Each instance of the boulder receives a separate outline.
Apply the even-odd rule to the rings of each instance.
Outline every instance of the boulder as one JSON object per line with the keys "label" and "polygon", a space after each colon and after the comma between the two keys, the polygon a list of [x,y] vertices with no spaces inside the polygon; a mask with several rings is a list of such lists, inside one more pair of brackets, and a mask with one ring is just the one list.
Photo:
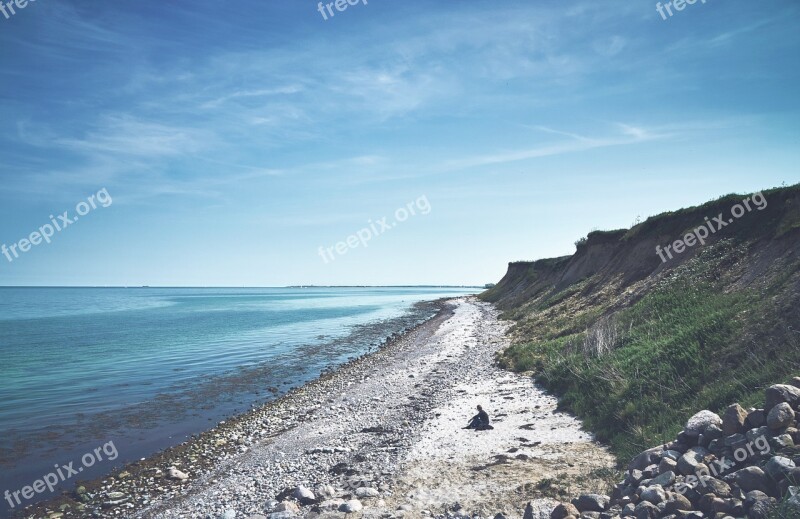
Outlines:
{"label": "boulder", "polygon": [[380,495],[378,490],[374,488],[366,487],[360,487],[356,489],[355,495],[360,499],[365,498],[376,498]]}
{"label": "boulder", "polygon": [[765,474],[777,482],[784,478],[795,466],[794,462],[788,458],[780,456],[774,456],[768,460],[764,468]]}
{"label": "boulder", "polygon": [[316,496],[311,490],[304,486],[301,485],[296,487],[293,491],[292,496],[299,502],[303,505],[308,505],[312,504],[316,502]]}
{"label": "boulder", "polygon": [[800,403],[800,388],[792,385],[778,384],[772,386],[766,390],[766,398],[765,409],[770,410],[780,403],[785,402],[789,404],[793,408],[797,408],[798,403]]}
{"label": "boulder", "polygon": [[604,512],[608,507],[611,499],[607,496],[598,494],[583,494],[571,502],[580,512]]}
{"label": "boulder", "polygon": [[652,485],[647,487],[642,491],[640,496],[642,500],[647,501],[655,505],[657,505],[662,502],[666,500],[666,494],[662,486],[656,485]]}
{"label": "boulder", "polygon": [[647,467],[655,463],[658,463],[664,452],[664,447],[655,447],[642,452],[636,456],[630,463],[628,467],[629,470],[643,470]]}
{"label": "boulder", "polygon": [[722,419],[714,412],[707,410],[703,410],[692,416],[688,421],[683,431],[687,436],[696,438],[706,430],[709,426],[713,425],[719,427],[723,425]]}
{"label": "boulder", "polygon": [[767,416],[767,424],[770,429],[775,430],[781,429],[790,425],[795,420],[795,413],[791,406],[787,402],[782,402],[773,407],[769,412]]}
{"label": "boulder", "polygon": [[658,507],[647,501],[641,501],[634,509],[633,516],[637,519],[656,519],[660,516],[660,512]]}
{"label": "boulder", "polygon": [[657,485],[665,488],[671,486],[675,482],[676,478],[675,473],[669,470],[652,479],[650,482],[650,485]]}
{"label": "boulder", "polygon": [[339,512],[349,513],[353,513],[361,511],[363,507],[362,503],[356,499],[352,499],[341,504],[339,508]]}
{"label": "boulder", "polygon": [[679,459],[677,463],[677,467],[680,474],[689,475],[695,472],[698,465],[702,463],[707,455],[711,453],[708,450],[702,447],[692,447],[683,455]]}
{"label": "boulder", "polygon": [[[557,505],[550,515],[550,519],[564,519],[570,516],[577,517],[580,515],[580,511],[571,503],[561,503]],[[531,514],[532,516],[532,509]]]}
{"label": "boulder", "polygon": [[758,467],[753,466],[749,467],[746,467],[737,471],[732,474],[732,477],[738,487],[742,489],[743,492],[759,491],[769,495],[769,482],[766,475],[762,469]]}
{"label": "boulder", "polygon": [[753,428],[764,426],[766,422],[766,414],[764,410],[760,409],[752,409],[748,414],[746,427]]}
{"label": "boulder", "polygon": [[737,403],[729,406],[723,415],[722,422],[722,431],[725,436],[743,432],[748,413],[743,407]]}

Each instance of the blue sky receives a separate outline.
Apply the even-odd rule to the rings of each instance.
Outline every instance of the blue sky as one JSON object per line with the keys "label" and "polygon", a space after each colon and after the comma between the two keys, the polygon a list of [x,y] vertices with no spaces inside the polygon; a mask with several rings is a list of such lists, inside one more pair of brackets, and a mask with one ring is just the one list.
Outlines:
{"label": "blue sky", "polygon": [[[797,30],[800,7],[794,0],[696,2],[664,21],[651,1],[458,1],[368,0],[324,20],[315,2],[258,0],[135,2],[36,0],[0,24],[0,244],[13,244],[104,187],[114,200],[11,261],[0,255],[0,285],[122,285],[469,284],[498,281],[509,261],[572,254],[575,240],[592,230],[629,227],[637,218],[700,203],[728,192],[747,192],[800,181],[800,34]],[[326,263],[318,249],[331,246],[423,196],[430,208]]]}

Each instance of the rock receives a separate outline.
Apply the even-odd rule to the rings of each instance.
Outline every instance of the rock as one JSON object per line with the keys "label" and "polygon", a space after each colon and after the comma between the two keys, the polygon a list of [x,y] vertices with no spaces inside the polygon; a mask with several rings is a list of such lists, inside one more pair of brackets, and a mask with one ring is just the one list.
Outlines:
{"label": "rock", "polygon": [[724,435],[727,436],[738,433],[742,433],[744,431],[744,427],[748,414],[746,410],[737,403],[729,406],[723,415],[722,422],[722,430]]}
{"label": "rock", "polygon": [[789,385],[796,386],[794,387],[800,388],[800,377],[793,377],[793,378],[789,383]]}
{"label": "rock", "polygon": [[706,428],[712,425],[720,427],[723,425],[722,419],[717,414],[708,410],[704,410],[697,413],[688,420],[683,432],[690,437],[696,438],[705,431]]}
{"label": "rock", "polygon": [[[550,519],[564,519],[569,516],[578,517],[580,514],[579,510],[571,503],[561,503],[557,505],[550,515]],[[526,508],[526,514],[527,512],[527,506]],[[532,509],[531,511],[531,517],[532,515]]]}
{"label": "rock", "polygon": [[304,486],[300,485],[293,490],[292,495],[302,505],[309,505],[315,503],[317,499],[315,495],[311,490]]}
{"label": "rock", "polygon": [[324,498],[333,498],[336,494],[336,490],[330,485],[326,484],[322,484],[316,486],[314,490],[314,494],[319,497]]}
{"label": "rock", "polygon": [[667,472],[677,472],[677,461],[670,458],[665,457],[661,459],[661,460],[658,466],[658,471],[661,475]]}
{"label": "rock", "polygon": [[766,400],[765,409],[770,410],[780,403],[785,402],[789,404],[792,408],[796,408],[800,400],[800,388],[790,385],[778,384],[772,386],[766,390]]}
{"label": "rock", "polygon": [[768,460],[764,468],[765,474],[777,482],[784,478],[795,466],[794,462],[788,458],[780,456],[774,456]]}
{"label": "rock", "polygon": [[661,474],[650,481],[650,485],[657,485],[665,488],[670,486],[674,483],[676,478],[675,473],[670,470]]}
{"label": "rock", "polygon": [[180,481],[185,481],[189,479],[189,475],[181,471],[175,467],[170,467],[167,472],[167,478]]}
{"label": "rock", "polygon": [[795,443],[791,435],[787,434],[783,434],[772,438],[768,438],[769,443],[775,451],[779,451],[785,448],[790,447],[794,447]]}
{"label": "rock", "polygon": [[224,511],[224,512],[220,517],[220,519],[236,519],[236,513],[233,509],[228,509]]}
{"label": "rock", "polygon": [[330,499],[322,502],[318,506],[321,511],[327,512],[331,512],[338,511],[340,507],[346,502],[342,499]]}
{"label": "rock", "polygon": [[642,501],[635,507],[633,516],[637,519],[657,519],[660,514],[658,507],[647,501]]}
{"label": "rock", "polygon": [[684,475],[688,475],[693,474],[696,470],[698,465],[702,463],[705,458],[710,452],[706,449],[702,447],[692,447],[678,460],[677,467],[679,472]]}
{"label": "rock", "polygon": [[667,495],[667,500],[664,507],[664,511],[667,513],[677,513],[682,510],[690,510],[692,507],[692,503],[686,497],[679,493],[675,492],[669,492]]}
{"label": "rock", "polygon": [[754,409],[748,413],[747,420],[747,425],[751,428],[756,428],[765,425],[766,421],[766,414],[764,410],[758,409]]}
{"label": "rock", "polygon": [[279,513],[284,512],[292,514],[300,514],[300,507],[295,503],[291,501],[281,501],[274,509],[274,511]]}
{"label": "rock", "polygon": [[756,501],[748,511],[748,519],[770,519],[777,503],[775,499],[771,498],[766,498],[768,499]]}
{"label": "rock", "polygon": [[763,470],[758,467],[752,466],[750,467],[746,467],[737,471],[732,474],[733,480],[744,492],[759,491],[769,495],[769,483],[766,475]]}
{"label": "rock", "polygon": [[632,460],[628,467],[629,470],[643,470],[651,464],[658,463],[664,452],[664,447],[654,447],[641,453]]}
{"label": "rock", "polygon": [[356,497],[361,498],[374,498],[379,497],[380,493],[377,489],[368,487],[358,487],[355,493]]}
{"label": "rock", "polygon": [[642,500],[647,501],[655,505],[657,505],[662,502],[666,500],[666,494],[664,490],[661,486],[657,485],[652,485],[647,487],[642,491],[640,496]]}
{"label": "rock", "polygon": [[339,510],[340,512],[349,513],[353,513],[361,511],[363,507],[362,503],[356,499],[351,500],[347,501],[340,505]]}
{"label": "rock", "polygon": [[601,512],[605,511],[608,507],[611,499],[607,496],[598,494],[584,494],[573,500],[572,503],[580,512],[594,511]]}
{"label": "rock", "polygon": [[767,424],[770,429],[777,430],[789,426],[793,421],[795,417],[795,413],[791,406],[787,402],[782,402],[773,407],[769,412],[767,416]]}
{"label": "rock", "polygon": [[699,483],[698,491],[702,489],[702,493],[712,493],[716,496],[722,498],[726,498],[731,496],[731,489],[728,484],[720,480],[710,476],[702,476],[698,477]]}

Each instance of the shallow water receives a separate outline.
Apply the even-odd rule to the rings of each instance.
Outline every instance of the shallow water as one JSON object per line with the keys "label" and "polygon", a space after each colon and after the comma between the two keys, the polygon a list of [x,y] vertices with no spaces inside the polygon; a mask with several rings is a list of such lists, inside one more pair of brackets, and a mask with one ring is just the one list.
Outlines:
{"label": "shallow water", "polygon": [[112,440],[120,455],[116,460],[101,462],[83,472],[80,478],[94,477],[207,429],[220,419],[270,399],[319,375],[322,371],[378,346],[387,336],[407,328],[430,316],[433,307],[414,303],[475,292],[469,289],[411,288],[181,289],[0,288],[0,461],[0,492],[19,489],[53,470],[54,464],[65,464]]}

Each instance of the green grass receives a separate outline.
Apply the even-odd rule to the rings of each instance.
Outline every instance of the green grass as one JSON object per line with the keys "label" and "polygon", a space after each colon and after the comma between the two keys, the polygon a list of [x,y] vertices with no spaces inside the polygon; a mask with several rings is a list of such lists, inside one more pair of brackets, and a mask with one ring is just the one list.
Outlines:
{"label": "green grass", "polygon": [[[534,371],[539,382],[560,396],[560,406],[577,414],[601,440],[608,442],[622,464],[647,447],[673,440],[688,417],[703,408],[720,412],[729,404],[738,401],[745,405],[763,403],[763,388],[800,372],[800,334],[785,331],[789,325],[779,317],[787,312],[776,306],[793,269],[767,285],[730,291],[731,280],[724,276],[745,252],[745,245],[731,239],[707,250],[690,262],[674,270],[638,302],[607,317],[610,305],[606,302],[581,307],[579,292],[574,286],[535,305],[527,305],[524,317],[517,312],[517,336],[526,338],[507,349],[499,358],[502,365],[518,371]],[[784,330],[781,340],[762,340],[755,337],[775,337],[775,329]]]}

